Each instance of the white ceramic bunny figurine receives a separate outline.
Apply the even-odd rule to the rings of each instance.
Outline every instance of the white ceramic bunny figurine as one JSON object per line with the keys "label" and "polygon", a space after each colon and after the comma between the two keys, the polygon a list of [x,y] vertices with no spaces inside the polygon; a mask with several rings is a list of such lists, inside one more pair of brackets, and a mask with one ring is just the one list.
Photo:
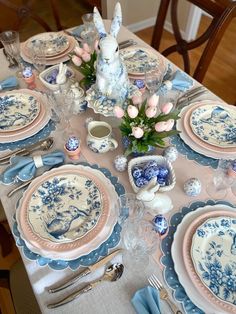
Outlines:
{"label": "white ceramic bunny figurine", "polygon": [[94,23],[98,31],[100,38],[98,49],[98,53],[96,77],[96,84],[98,89],[103,95],[108,96],[112,96],[112,98],[116,99],[118,103],[123,103],[127,97],[129,88],[129,82],[126,68],[121,59],[119,53],[119,49],[118,44],[116,38],[121,26],[122,22],[122,16],[120,3],[118,2],[115,7],[113,18],[110,29],[110,33],[108,34],[105,29],[103,21],[96,7],[94,9]]}
{"label": "white ceramic bunny figurine", "polygon": [[149,209],[149,212],[153,215],[160,214],[164,214],[171,210],[173,206],[172,202],[169,196],[162,193],[156,192],[160,189],[160,185],[156,183],[156,178],[152,178],[149,183],[140,189],[137,193],[136,198],[139,200],[143,201],[145,206]]}
{"label": "white ceramic bunny figurine", "polygon": [[65,84],[67,79],[66,75],[67,69],[67,65],[62,63],[60,63],[59,66],[59,71],[56,78],[56,83],[60,85]]}

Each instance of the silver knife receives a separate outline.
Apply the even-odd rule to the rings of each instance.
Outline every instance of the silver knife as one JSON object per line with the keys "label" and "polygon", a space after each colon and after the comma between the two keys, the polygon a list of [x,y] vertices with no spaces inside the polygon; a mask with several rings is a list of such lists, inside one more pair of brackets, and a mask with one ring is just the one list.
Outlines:
{"label": "silver knife", "polygon": [[12,190],[7,194],[7,197],[10,197],[18,191],[30,184],[35,178],[32,179],[27,181],[18,186]]}
{"label": "silver knife", "polygon": [[191,96],[189,96],[180,101],[178,101],[176,107],[177,109],[181,109],[188,105],[189,103],[200,96],[206,92],[206,90],[201,90]]}
{"label": "silver knife", "polygon": [[96,263],[92,265],[87,267],[85,270],[69,280],[62,285],[55,288],[52,288],[48,289],[49,294],[50,293],[54,293],[62,290],[72,285],[79,280],[84,277],[91,273],[93,271],[99,268],[104,265],[108,262],[115,256],[122,251],[122,249],[118,249],[102,259]]}
{"label": "silver knife", "polygon": [[23,154],[28,153],[37,148],[50,147],[50,149],[54,142],[53,138],[49,137],[49,138],[40,141],[25,148],[21,149],[19,149],[8,154],[0,158],[0,163],[10,159],[12,156],[19,155]]}

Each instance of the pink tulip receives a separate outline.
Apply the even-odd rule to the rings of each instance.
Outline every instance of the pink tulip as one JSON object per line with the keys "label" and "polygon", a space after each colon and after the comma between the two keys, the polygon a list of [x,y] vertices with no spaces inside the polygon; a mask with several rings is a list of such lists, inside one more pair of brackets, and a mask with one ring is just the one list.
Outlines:
{"label": "pink tulip", "polygon": [[161,132],[166,131],[167,123],[164,121],[160,121],[162,122],[157,122],[155,125],[155,129],[157,132]]}
{"label": "pink tulip", "polygon": [[130,118],[136,118],[139,112],[137,107],[133,106],[134,105],[129,105],[127,109],[127,112]]}
{"label": "pink tulip", "polygon": [[132,97],[132,101],[134,105],[137,105],[142,103],[142,96],[138,95],[136,95]]}
{"label": "pink tulip", "polygon": [[166,130],[164,131],[170,131],[173,127],[175,122],[174,119],[170,119],[166,121]]}
{"label": "pink tulip", "polygon": [[82,60],[86,62],[89,62],[91,59],[91,55],[89,53],[85,52],[82,54]]}
{"label": "pink tulip", "polygon": [[95,51],[98,52],[98,47],[99,41],[97,40],[95,40],[94,47]]}
{"label": "pink tulip", "polygon": [[143,136],[144,132],[142,128],[138,127],[132,127],[132,135],[136,138],[141,138]]}
{"label": "pink tulip", "polygon": [[157,107],[159,100],[159,95],[154,94],[148,99],[147,103],[149,107]]}
{"label": "pink tulip", "polygon": [[84,52],[85,51],[81,48],[77,46],[78,47],[75,47],[74,51],[77,56],[82,57],[82,55]]}
{"label": "pink tulip", "polygon": [[172,109],[173,108],[173,104],[171,102],[167,102],[169,103],[166,103],[162,106],[161,111],[165,114],[171,113],[170,112]]}
{"label": "pink tulip", "polygon": [[91,49],[87,43],[84,43],[83,46],[84,51],[88,53],[91,53]]}
{"label": "pink tulip", "polygon": [[114,113],[117,118],[122,118],[124,115],[124,111],[121,107],[117,106],[115,106],[114,109]]}
{"label": "pink tulip", "polygon": [[157,108],[155,107],[148,107],[145,112],[147,117],[149,118],[153,118],[157,113]]}
{"label": "pink tulip", "polygon": [[82,62],[81,58],[75,55],[72,56],[72,61],[76,66],[80,66],[82,63]]}

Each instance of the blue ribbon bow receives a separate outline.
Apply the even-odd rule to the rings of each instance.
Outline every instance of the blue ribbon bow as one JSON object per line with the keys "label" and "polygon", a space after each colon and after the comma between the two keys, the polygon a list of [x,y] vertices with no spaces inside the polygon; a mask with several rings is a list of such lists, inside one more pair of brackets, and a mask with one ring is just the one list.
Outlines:
{"label": "blue ribbon bow", "polygon": [[41,166],[52,166],[58,164],[63,163],[65,159],[65,154],[61,151],[55,151],[55,152],[43,155],[44,156],[31,157],[27,157],[15,156],[10,159],[10,164],[0,176],[0,182],[6,184],[10,184],[15,182],[15,180],[26,181],[31,180],[35,175],[36,169]]}
{"label": "blue ribbon bow", "polygon": [[185,73],[183,71],[177,70],[170,79],[163,82],[156,93],[158,94],[162,94],[162,95],[166,94],[168,90],[177,90],[185,92],[186,91],[191,88],[192,88],[193,84],[193,79],[191,78]]}
{"label": "blue ribbon bow", "polygon": [[18,86],[18,81],[15,76],[10,76],[12,77],[8,77],[8,78],[1,81],[0,82],[0,91],[4,89],[9,89],[14,88]]}

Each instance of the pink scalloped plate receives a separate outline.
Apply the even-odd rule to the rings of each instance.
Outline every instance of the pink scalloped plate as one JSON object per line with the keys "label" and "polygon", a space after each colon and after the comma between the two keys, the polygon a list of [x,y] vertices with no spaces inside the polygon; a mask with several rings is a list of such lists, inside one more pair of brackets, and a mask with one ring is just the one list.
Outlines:
{"label": "pink scalloped plate", "polygon": [[[190,125],[190,120],[192,112],[197,108],[201,107],[209,103],[210,104],[218,104],[221,102],[215,101],[205,101],[198,102],[190,105],[189,109],[183,114],[183,124],[186,131],[186,132],[191,139],[199,145],[206,149],[210,150],[214,152],[224,152],[231,153],[231,152],[235,154],[236,152],[236,148],[223,148],[218,146],[212,145],[204,141],[203,141],[193,133],[193,132]],[[228,105],[224,104],[224,107],[230,107],[230,105]]]}
{"label": "pink scalloped plate", "polygon": [[[114,188],[109,181],[100,171],[81,165],[66,165],[45,173],[34,180],[24,194],[17,209],[16,216],[22,238],[26,241],[28,248],[34,252],[54,259],[62,259],[69,260],[77,258],[90,252],[95,249],[109,237],[117,220],[116,215],[111,212],[114,202],[118,198]],[[69,242],[58,242],[48,237],[46,238],[37,232],[37,226],[32,225],[36,220],[29,221],[29,205],[35,192],[37,192],[44,182],[60,176],[68,176],[70,175],[81,176],[90,179],[96,186],[98,188],[101,195],[102,203],[102,211],[100,216],[94,227],[87,232],[83,236],[74,239]],[[75,228],[76,226],[76,219],[75,221]],[[37,222],[38,224],[42,222]]]}
{"label": "pink scalloped plate", "polygon": [[184,263],[188,274],[192,282],[201,295],[209,302],[213,304],[230,313],[236,313],[236,306],[227,302],[225,302],[221,299],[216,296],[204,283],[198,275],[195,268],[194,263],[192,259],[191,252],[192,240],[197,228],[203,224],[206,221],[211,218],[224,216],[236,218],[236,211],[235,213],[231,211],[221,210],[223,211],[210,211],[199,216],[189,225],[185,232],[182,249]]}
{"label": "pink scalloped plate", "polygon": [[37,133],[48,123],[50,119],[50,115],[46,109],[46,105],[43,100],[40,94],[40,93],[26,89],[20,89],[22,90],[11,91],[13,92],[26,93],[31,95],[38,99],[38,100],[40,104],[40,110],[39,114],[35,120],[30,124],[19,130],[7,132],[2,133],[2,135],[0,131],[0,142],[3,143],[15,142],[29,137]]}

